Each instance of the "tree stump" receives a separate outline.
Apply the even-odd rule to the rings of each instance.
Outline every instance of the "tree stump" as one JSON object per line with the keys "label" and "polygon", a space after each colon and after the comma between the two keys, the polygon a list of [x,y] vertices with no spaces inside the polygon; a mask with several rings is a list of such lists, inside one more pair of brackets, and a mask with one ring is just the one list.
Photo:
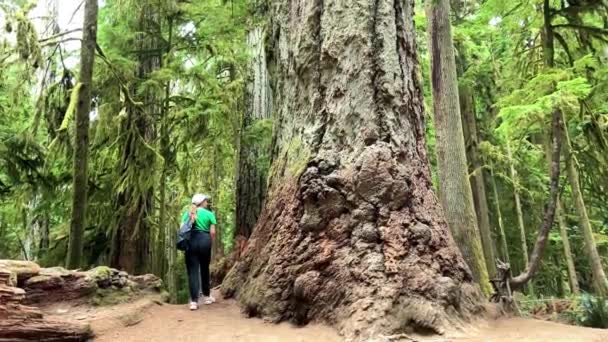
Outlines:
{"label": "tree stump", "polygon": [[0,342],[9,341],[13,342],[26,341],[85,341],[92,337],[92,332],[88,324],[78,324],[54,320],[45,319],[38,308],[22,305],[21,303],[25,298],[26,292],[20,288],[14,287],[14,278],[20,276],[5,268],[0,268]]}

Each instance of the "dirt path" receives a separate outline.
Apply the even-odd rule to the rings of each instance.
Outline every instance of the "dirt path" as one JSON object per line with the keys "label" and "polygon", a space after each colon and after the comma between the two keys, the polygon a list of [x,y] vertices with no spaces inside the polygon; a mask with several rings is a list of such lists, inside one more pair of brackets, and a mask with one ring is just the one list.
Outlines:
{"label": "dirt path", "polygon": [[202,306],[200,310],[191,312],[185,305],[167,305],[150,307],[143,316],[143,321],[136,325],[112,331],[107,331],[97,338],[95,342],[195,342],[203,341],[224,342],[240,341],[245,342],[305,342],[309,341],[320,342],[335,342],[342,341],[334,331],[327,327],[319,326],[308,326],[304,328],[298,328],[286,323],[277,325],[266,323],[259,319],[248,319],[242,316],[238,308],[234,303],[221,300],[212,305]]}
{"label": "dirt path", "polygon": [[[117,328],[117,324],[108,324],[107,319],[103,319],[92,322],[94,329],[100,336],[94,340],[98,342],[187,342],[193,341],[234,342],[335,342],[342,341],[338,334],[328,327],[316,325],[298,328],[286,323],[277,325],[266,323],[259,319],[248,319],[242,316],[237,306],[232,301],[221,301],[209,306],[204,306],[198,311],[190,312],[185,305],[141,305],[129,306],[130,310],[135,309],[138,319],[133,319],[133,326]],[[596,342],[608,341],[608,330],[591,329],[522,318],[506,318],[483,323],[463,334],[446,337],[422,339],[419,341],[516,342],[578,342]],[[114,310],[117,318],[123,310]],[[121,316],[132,317],[134,313],[126,313]]]}
{"label": "dirt path", "polygon": [[519,318],[503,318],[495,321],[486,322],[481,326],[471,331],[469,336],[455,336],[449,339],[444,340],[449,341],[488,342],[597,342],[604,342],[608,341],[608,330],[593,329],[561,324],[550,322],[531,319]]}

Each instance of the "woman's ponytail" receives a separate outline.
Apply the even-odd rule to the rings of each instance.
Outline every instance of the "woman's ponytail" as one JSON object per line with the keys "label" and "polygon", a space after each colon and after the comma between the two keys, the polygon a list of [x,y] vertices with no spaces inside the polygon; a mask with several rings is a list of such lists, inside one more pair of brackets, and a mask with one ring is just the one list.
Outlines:
{"label": "woman's ponytail", "polygon": [[191,221],[195,221],[197,216],[197,210],[198,206],[193,204],[192,203],[190,210],[190,219]]}

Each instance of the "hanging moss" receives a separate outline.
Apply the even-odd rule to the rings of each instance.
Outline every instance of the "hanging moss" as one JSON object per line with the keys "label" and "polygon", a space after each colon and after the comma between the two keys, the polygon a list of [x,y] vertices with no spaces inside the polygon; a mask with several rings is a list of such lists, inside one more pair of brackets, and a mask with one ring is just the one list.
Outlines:
{"label": "hanging moss", "polygon": [[38,43],[38,34],[32,22],[26,18],[26,16],[22,13],[18,13],[15,17],[17,24],[17,50],[21,59],[30,63],[34,68],[38,68],[42,63],[42,54],[40,46]]}
{"label": "hanging moss", "polygon": [[57,134],[49,146],[51,150],[58,146],[56,145],[61,142],[63,147],[67,147],[70,151],[74,145],[74,138],[75,138],[69,129],[71,126],[75,116],[76,107],[78,102],[79,94],[82,84],[78,82],[73,89],[71,93],[70,101],[60,126],[56,132]]}

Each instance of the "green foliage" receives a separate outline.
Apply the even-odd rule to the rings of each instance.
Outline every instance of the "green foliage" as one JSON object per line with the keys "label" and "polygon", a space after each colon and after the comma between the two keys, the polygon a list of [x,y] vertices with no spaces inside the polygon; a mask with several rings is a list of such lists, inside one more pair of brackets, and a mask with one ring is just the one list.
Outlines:
{"label": "green foliage", "polygon": [[[143,224],[153,231],[150,235],[153,254],[162,252],[155,250],[156,239],[164,230],[159,214],[162,207],[166,214],[165,224],[176,224],[180,212],[179,202],[189,199],[193,192],[212,193],[225,248],[231,248],[234,225],[234,178],[237,134],[242,110],[242,95],[247,59],[243,16],[247,14],[247,1],[237,1],[227,4],[212,0],[181,1],[165,0],[155,3],[156,18],[160,27],[141,27],[136,12],[145,10],[145,1],[108,1],[100,8],[98,38],[101,53],[96,58],[93,95],[95,99],[90,138],[88,223],[85,233],[86,264],[93,265],[108,262],[112,234],[118,224],[116,216],[142,209],[135,203],[152,200],[153,206],[144,208],[136,225]],[[31,6],[16,2],[0,9],[8,13],[10,26],[17,37],[14,45],[0,44],[0,63],[20,62],[0,65],[0,206],[0,245],[2,257],[11,258],[24,257],[23,244],[43,263],[61,263],[64,257],[69,227],[71,187],[71,145],[75,102],[69,100],[78,90],[71,72],[58,57],[56,45],[39,46],[36,30],[27,14]],[[159,45],[160,64],[144,75],[137,70],[150,53],[140,42],[155,34],[170,46]],[[39,94],[30,91],[36,80],[32,66],[43,60],[50,62]],[[267,136],[272,123],[265,122],[251,130],[250,139],[255,140]],[[164,173],[167,196],[165,203],[158,202],[160,178]],[[37,253],[41,232],[32,232],[32,227],[43,223],[45,244]],[[141,134],[142,121],[133,117],[143,117],[151,135]],[[116,205],[119,194],[128,194],[129,202]],[[157,265],[149,262],[151,271],[157,271]]]}
{"label": "green foliage", "polygon": [[577,319],[580,324],[587,327],[600,328],[608,329],[608,299],[601,297],[595,297],[589,294],[583,294],[580,299],[580,306]]}

